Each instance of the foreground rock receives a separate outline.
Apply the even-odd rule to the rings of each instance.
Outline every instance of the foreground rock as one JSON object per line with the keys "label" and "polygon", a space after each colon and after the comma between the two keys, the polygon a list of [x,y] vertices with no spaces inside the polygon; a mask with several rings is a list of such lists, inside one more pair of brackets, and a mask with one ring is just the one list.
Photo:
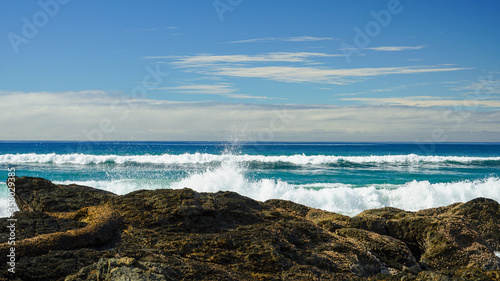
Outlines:
{"label": "foreground rock", "polygon": [[[308,207],[283,200],[255,201],[232,192],[198,193],[190,189],[171,190],[138,191],[121,196],[91,188],[74,185],[60,186],[40,178],[16,178],[16,201],[21,210],[13,215],[16,220],[16,274],[8,273],[6,269],[1,271],[0,279],[35,280],[500,280],[500,260],[492,251],[500,251],[500,211],[498,202],[482,198],[445,207],[412,212],[389,208],[366,211],[353,218]],[[7,243],[8,233],[0,232],[0,255],[5,258],[10,247]],[[0,220],[0,227],[6,229],[8,222],[6,218]]]}

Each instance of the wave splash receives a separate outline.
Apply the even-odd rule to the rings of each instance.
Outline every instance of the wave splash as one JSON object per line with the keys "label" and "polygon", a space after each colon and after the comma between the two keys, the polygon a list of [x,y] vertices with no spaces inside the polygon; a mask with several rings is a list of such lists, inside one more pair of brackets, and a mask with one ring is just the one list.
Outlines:
{"label": "wave splash", "polygon": [[[111,163],[119,165],[132,163],[172,165],[191,164],[207,164],[204,169],[193,172],[181,179],[155,178],[104,180],[92,180],[77,182],[69,181],[55,182],[61,184],[74,183],[110,191],[120,195],[142,189],[178,189],[186,187],[202,192],[233,191],[257,200],[280,199],[288,200],[308,206],[348,215],[355,215],[367,209],[386,207],[393,207],[411,211],[447,205],[457,202],[464,202],[479,197],[486,197],[500,202],[500,178],[492,176],[480,180],[436,183],[415,180],[404,184],[376,184],[359,186],[342,183],[320,183],[296,184],[277,179],[253,179],[248,174],[251,163],[282,163],[299,166],[344,163],[362,164],[367,163],[396,165],[430,163],[459,163],[477,165],[496,163],[500,166],[500,157],[423,156],[412,154],[405,155],[361,156],[306,155],[302,154],[283,156],[246,155],[224,154],[219,155],[200,153],[176,155],[172,154],[154,155],[128,155],[45,154],[27,153],[29,154],[8,154],[0,155],[0,164],[20,164],[39,163],[89,165]],[[0,206],[0,216],[6,216],[6,210]],[[6,198],[0,194],[0,203]]]}
{"label": "wave splash", "polygon": [[[340,183],[315,183],[299,185],[290,183],[277,179],[270,179],[252,180],[245,175],[246,170],[236,163],[225,163],[215,168],[207,168],[204,172],[194,173],[187,177],[178,181],[158,180],[135,180],[128,179],[112,181],[94,181],[76,182],[79,184],[107,190],[119,194],[125,194],[132,191],[142,189],[158,189],[163,188],[178,189],[186,187],[202,192],[233,191],[256,200],[263,201],[270,199],[279,199],[288,200],[308,206],[353,216],[367,209],[387,207],[394,207],[410,211],[414,211],[468,201],[478,197],[486,197],[500,202],[500,179],[496,177],[489,177],[481,180],[437,183],[416,180],[399,185],[389,184],[377,184],[365,186],[357,186]],[[60,182],[65,185],[71,182]]]}

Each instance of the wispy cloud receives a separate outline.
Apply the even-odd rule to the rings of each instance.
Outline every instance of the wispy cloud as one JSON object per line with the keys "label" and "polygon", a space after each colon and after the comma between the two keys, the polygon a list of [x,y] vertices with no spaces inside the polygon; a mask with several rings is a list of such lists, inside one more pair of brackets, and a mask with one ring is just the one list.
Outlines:
{"label": "wispy cloud", "polygon": [[341,93],[335,95],[337,96],[354,96],[358,95],[369,94],[385,92],[392,92],[405,90],[411,88],[420,86],[437,85],[443,85],[458,84],[461,82],[453,81],[443,81],[439,82],[425,82],[409,84],[406,84],[395,86],[384,88],[371,89],[366,91],[357,92],[351,93]]}
{"label": "wispy cloud", "polygon": [[418,46],[386,46],[378,47],[364,48],[365,50],[384,51],[397,51],[416,50],[422,49],[428,46],[426,45],[422,45]]}
{"label": "wispy cloud", "polygon": [[224,94],[231,93],[237,91],[231,85],[227,84],[198,84],[196,85],[192,84],[190,85],[184,85],[172,87],[168,87],[156,88],[159,90],[170,90],[176,92],[188,93],[199,94]]}
{"label": "wispy cloud", "polygon": [[340,54],[315,53],[311,52],[296,52],[292,53],[288,52],[276,52],[272,53],[268,53],[256,55],[220,55],[202,54],[191,56],[147,56],[142,58],[149,59],[174,59],[173,64],[182,67],[191,67],[204,66],[221,63],[245,63],[268,62],[310,62],[310,58],[319,57],[340,57],[344,55]]}
{"label": "wispy cloud", "polygon": [[495,94],[500,94],[500,80],[495,80],[491,75],[487,77],[482,77],[478,78],[479,82],[471,82],[467,85],[465,86],[452,88],[452,90],[459,91],[464,91],[471,94],[475,94],[480,92],[484,95]]}
{"label": "wispy cloud", "polygon": [[427,96],[411,96],[413,97],[391,98],[345,98],[340,100],[351,101],[359,101],[367,104],[376,105],[397,105],[401,106],[422,107],[475,107],[496,108],[500,108],[500,100],[480,100],[469,98],[471,99],[444,99],[435,97]]}
{"label": "wispy cloud", "polygon": [[318,41],[335,40],[335,38],[331,37],[324,37],[304,36],[300,36],[296,37],[276,37],[260,38],[248,39],[235,41],[225,42],[228,43],[254,43],[273,42],[309,42]]}
{"label": "wispy cloud", "polygon": [[268,97],[262,96],[257,96],[242,94],[234,94],[238,90],[234,88],[229,84],[190,84],[188,85],[183,85],[172,87],[167,87],[157,88],[157,90],[165,90],[179,93],[188,94],[212,95],[216,95],[236,99],[269,99]]}
{"label": "wispy cloud", "polygon": [[[294,83],[310,82],[314,83],[337,84],[344,84],[357,82],[363,78],[383,75],[429,73],[456,71],[463,70],[472,68],[453,67],[453,65],[428,65],[397,67],[361,68],[337,69],[315,65],[320,64],[324,64],[318,58],[335,57],[341,57],[341,54],[333,54],[313,52],[298,52],[292,53],[280,52],[255,55],[219,55],[203,54],[191,56],[149,56],[143,58],[152,59],[169,59],[171,64],[181,68],[187,68],[187,71],[205,75],[233,77],[260,78],[283,82]],[[268,66],[270,63],[280,63],[280,65]],[[283,65],[283,63],[294,63],[294,65]]]}
{"label": "wispy cloud", "polygon": [[358,82],[370,77],[386,75],[447,72],[465,70],[473,68],[457,67],[451,64],[423,65],[396,67],[346,68],[337,69],[325,66],[325,61],[320,59],[332,57],[342,57],[342,54],[333,54],[317,52],[275,52],[253,55],[223,55],[201,54],[190,56],[147,56],[141,58],[160,60],[159,63],[168,63],[180,68],[186,68],[185,72],[195,73],[216,78],[221,77],[259,78],[290,83],[301,83],[305,82],[329,84],[346,84]]}
{"label": "wispy cloud", "polygon": [[[339,69],[335,69],[324,67],[304,67],[282,66],[256,67],[229,67],[219,66],[211,68],[209,72],[216,75],[239,77],[263,78],[283,82],[297,83],[304,82],[334,84],[344,84],[356,82],[361,78],[385,75],[400,74],[432,73],[437,72],[445,72],[463,70],[469,68],[449,67],[442,67],[438,66],[421,66],[399,67],[365,68]],[[201,70],[201,73],[208,73],[205,71]]]}

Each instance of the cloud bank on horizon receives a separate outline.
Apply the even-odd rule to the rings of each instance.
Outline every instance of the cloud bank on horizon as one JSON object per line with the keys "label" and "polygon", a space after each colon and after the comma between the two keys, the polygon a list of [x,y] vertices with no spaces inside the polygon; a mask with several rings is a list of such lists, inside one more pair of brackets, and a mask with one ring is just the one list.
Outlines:
{"label": "cloud bank on horizon", "polygon": [[3,73],[0,77],[0,102],[4,108],[0,112],[1,140],[232,140],[235,134],[244,141],[500,141],[500,57],[497,53],[500,41],[496,34],[500,21],[495,13],[500,3],[445,2],[392,0],[369,3],[362,1],[345,2],[319,1],[313,5],[302,2],[239,1],[214,6],[209,2],[202,4],[191,1],[150,3],[128,1],[123,5],[98,1],[74,2],[54,0],[42,0],[28,5],[10,1],[0,5],[11,12],[2,19],[0,34],[4,34],[4,44],[0,44],[0,57]]}

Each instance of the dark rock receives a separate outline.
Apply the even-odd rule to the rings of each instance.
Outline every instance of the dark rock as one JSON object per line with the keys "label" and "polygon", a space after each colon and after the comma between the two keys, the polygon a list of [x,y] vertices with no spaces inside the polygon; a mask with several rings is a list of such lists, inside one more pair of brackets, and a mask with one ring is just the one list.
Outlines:
{"label": "dark rock", "polygon": [[[85,222],[51,216],[43,212],[34,212],[20,211],[15,213],[15,218],[17,219],[16,226],[16,239],[20,240],[37,236],[39,235],[57,232],[64,232],[69,230],[81,228],[87,225]],[[6,242],[9,236],[9,232],[2,231],[0,234],[0,244]],[[0,220],[0,229],[5,230],[9,223],[5,220]]]}
{"label": "dark rock", "polygon": [[[15,244],[16,254],[21,255],[34,255],[44,253],[53,250],[68,250],[98,246],[102,245],[110,241],[116,234],[117,230],[121,228],[122,217],[107,205],[81,208],[78,212],[66,213],[49,213],[53,218],[66,219],[87,222],[85,226],[78,228],[65,231],[58,231],[37,235],[29,238],[21,239],[16,239]],[[0,245],[0,254],[6,255],[11,247],[7,241]],[[16,213],[15,219],[20,220]]]}
{"label": "dark rock", "polygon": [[470,223],[495,251],[500,251],[500,204],[493,200],[484,198],[477,198],[468,202],[447,207],[449,214],[456,216],[462,216]]}
{"label": "dark rock", "polygon": [[154,281],[179,280],[179,273],[165,266],[161,263],[139,262],[133,258],[127,257],[122,258],[110,258],[108,259],[102,258],[95,264],[83,268],[76,274],[65,277],[65,281],[90,280],[135,280]]}
{"label": "dark rock", "polygon": [[15,177],[15,200],[20,210],[27,211],[56,212],[67,212],[76,211],[84,207],[99,205],[105,202],[116,195],[112,193],[90,187],[75,185],[56,185],[46,179],[29,177]]}
{"label": "dark rock", "polygon": [[[387,208],[366,211],[353,218],[282,200],[259,202],[232,192],[199,193],[190,189],[139,191],[120,196],[88,187],[73,185],[54,185],[49,181],[37,178],[16,178],[16,200],[22,211],[14,213],[19,231],[16,238],[17,265],[19,269],[14,277],[5,271],[0,273],[0,281],[13,277],[19,280],[498,280],[500,259],[493,255],[492,249],[497,249],[499,222],[498,205],[495,201],[484,199],[416,212]],[[5,257],[8,250],[6,234],[0,234],[0,254]],[[0,227],[6,227],[8,221],[0,218]]]}
{"label": "dark rock", "polygon": [[368,251],[369,251],[388,267],[398,270],[400,272],[406,272],[416,274],[422,270],[408,247],[401,241],[391,237],[360,229],[350,228],[337,229],[335,233],[336,233],[344,237],[354,239],[363,244]]}
{"label": "dark rock", "polygon": [[[129,223],[126,232],[134,237],[140,237],[148,247],[210,264],[220,264],[233,271],[259,279],[281,279],[281,274],[289,274],[293,270],[295,276],[321,277],[326,278],[333,273],[344,273],[348,276],[367,276],[379,273],[382,268],[381,263],[363,248],[349,240],[324,230],[305,218],[297,217],[295,212],[290,213],[230,192],[206,193],[197,193],[189,189],[172,190],[137,191],[113,200],[114,208],[123,215],[125,221]],[[343,249],[341,254],[331,250],[332,248]],[[338,261],[340,255],[345,261]]]}
{"label": "dark rock", "polygon": [[450,206],[424,210],[417,212],[408,212],[392,208],[387,208],[366,211],[353,218],[350,222],[351,227],[364,229],[395,238],[404,241],[420,264],[431,269],[445,270],[459,267],[476,268],[481,268],[485,270],[500,270],[500,260],[493,254],[493,249],[486,239],[481,235],[482,233],[494,239],[499,226],[499,220],[495,220],[498,215],[498,202],[479,198],[465,203],[454,204]]}

